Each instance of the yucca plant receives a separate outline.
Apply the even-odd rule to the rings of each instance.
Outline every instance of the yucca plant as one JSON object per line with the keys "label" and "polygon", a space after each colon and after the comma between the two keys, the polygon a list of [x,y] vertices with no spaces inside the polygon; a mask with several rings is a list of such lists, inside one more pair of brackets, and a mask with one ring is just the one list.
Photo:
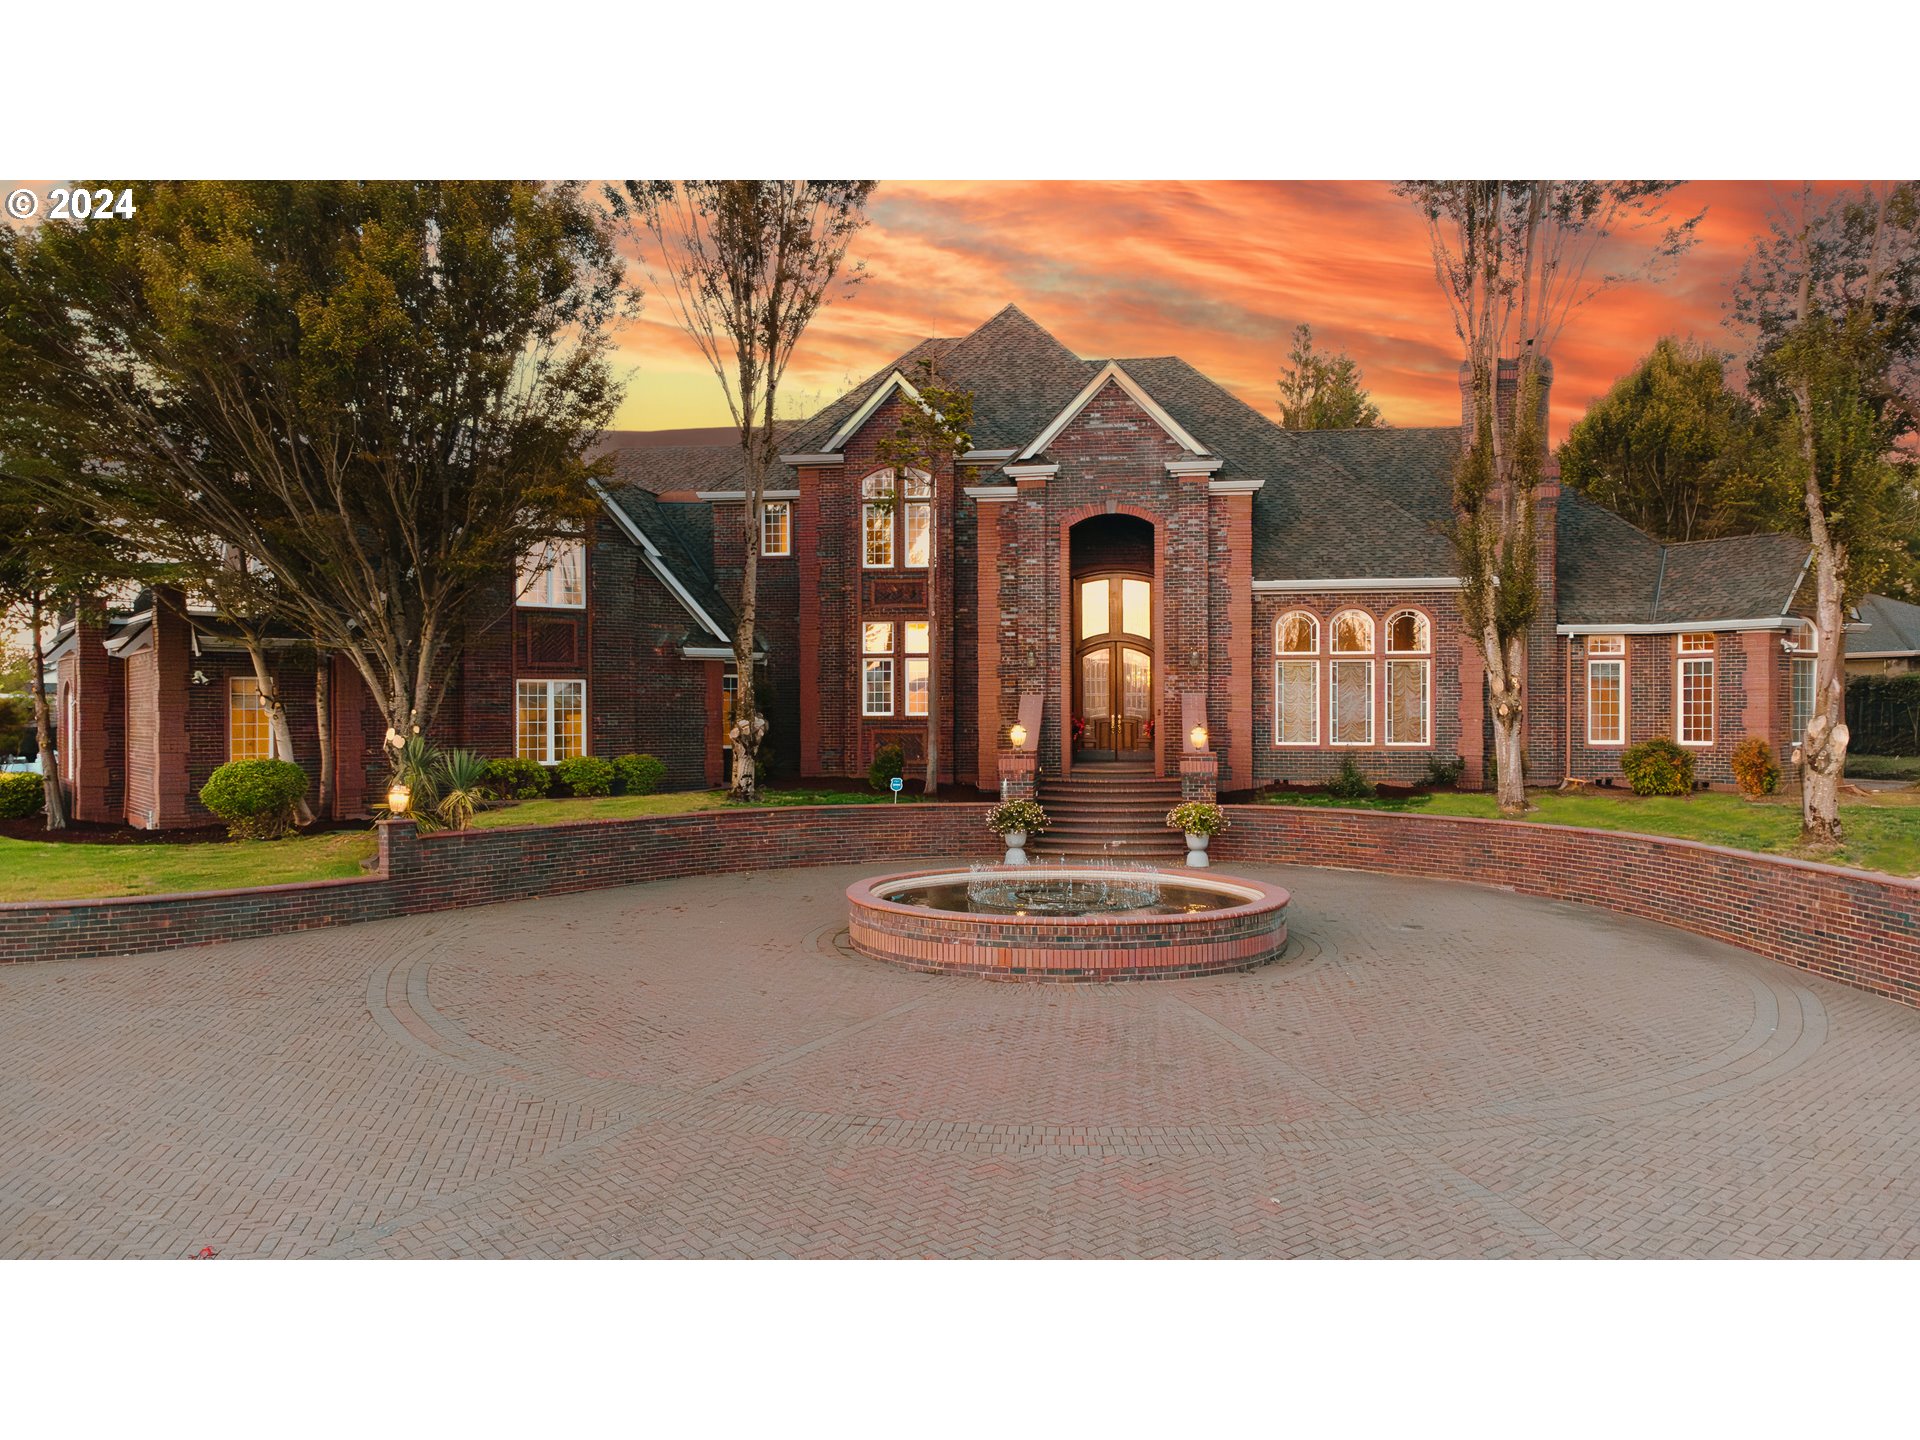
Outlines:
{"label": "yucca plant", "polygon": [[489,783],[489,763],[485,758],[469,750],[454,749],[439,756],[436,779],[438,783],[438,802],[433,811],[449,829],[462,830],[470,824],[475,813],[484,808],[490,798]]}

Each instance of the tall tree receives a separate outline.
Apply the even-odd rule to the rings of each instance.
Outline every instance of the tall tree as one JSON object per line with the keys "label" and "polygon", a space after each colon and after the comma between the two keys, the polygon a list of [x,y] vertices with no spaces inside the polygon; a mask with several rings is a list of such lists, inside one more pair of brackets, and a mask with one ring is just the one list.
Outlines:
{"label": "tall tree", "polygon": [[1384,424],[1380,410],[1361,383],[1361,374],[1355,361],[1344,352],[1327,353],[1314,350],[1310,327],[1305,322],[1296,326],[1288,364],[1278,379],[1282,428],[1297,430],[1321,430],[1380,427]]}
{"label": "tall tree", "polygon": [[[1672,181],[1405,181],[1395,188],[1426,216],[1437,282],[1446,297],[1470,379],[1472,422],[1456,468],[1454,537],[1462,579],[1461,602],[1467,627],[1479,640],[1487,674],[1487,701],[1492,718],[1499,803],[1502,814],[1523,814],[1527,633],[1539,603],[1534,499],[1546,451],[1544,367],[1572,312],[1599,291],[1680,253],[1691,244],[1698,217],[1675,221],[1666,208]],[[1650,251],[1637,266],[1620,265],[1609,251],[1651,231]],[[1500,403],[1502,365],[1512,365],[1514,389],[1510,408]]]}
{"label": "tall tree", "polygon": [[[945,384],[932,360],[923,359],[918,364],[917,403],[904,404],[896,431],[879,443],[876,455],[900,476],[909,470],[921,470],[934,479],[935,491],[930,517],[928,595],[940,596],[942,577],[951,588],[951,570],[944,565],[938,541],[940,515],[953,505],[954,461],[972,447],[973,392]],[[939,683],[940,653],[933,653],[937,644],[931,624],[928,669],[928,733],[924,790],[930,796],[938,789],[940,768],[941,691]]]}
{"label": "tall tree", "polygon": [[1806,186],[1795,208],[1776,214],[1746,263],[1735,289],[1733,318],[1753,336],[1749,381],[1769,413],[1792,438],[1777,471],[1785,487],[1798,493],[1797,519],[1814,552],[1815,706],[1795,756],[1802,774],[1802,842],[1822,849],[1842,839],[1837,794],[1850,735],[1845,720],[1844,621],[1848,608],[1895,566],[1911,564],[1914,463],[1899,447],[1920,429],[1920,185],[1910,181],[1843,191],[1820,203]]}
{"label": "tall tree", "polygon": [[1682,542],[1741,532],[1752,528],[1737,493],[1754,460],[1754,406],[1748,395],[1727,385],[1725,355],[1697,343],[1665,336],[1577,422],[1558,452],[1562,483],[1661,539]]}
{"label": "tall tree", "polygon": [[847,266],[849,244],[867,222],[866,206],[876,181],[630,181],[606,191],[610,207],[665,270],[676,317],[720,381],[743,451],[742,573],[733,644],[737,676],[731,741],[734,759],[731,799],[750,802],[757,787],[756,755],[768,727],[758,704],[754,658],[761,517],[767,480],[777,460],[776,418],[780,380],[802,335],[819,309],[862,279],[861,265]]}
{"label": "tall tree", "polygon": [[190,545],[228,544],[270,575],[281,620],[354,664],[386,713],[390,745],[431,725],[455,658],[455,635],[533,545],[584,522],[595,510],[587,452],[617,404],[606,326],[628,296],[609,226],[579,185],[526,182],[176,182],[137,186],[134,223],[44,222],[30,230],[0,231],[0,381],[89,463],[67,482],[66,499]]}

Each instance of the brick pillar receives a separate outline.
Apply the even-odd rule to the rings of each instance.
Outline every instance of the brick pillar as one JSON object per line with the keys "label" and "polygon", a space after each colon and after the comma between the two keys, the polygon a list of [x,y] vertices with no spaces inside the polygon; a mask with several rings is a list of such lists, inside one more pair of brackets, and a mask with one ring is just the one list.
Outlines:
{"label": "brick pillar", "polygon": [[1182,754],[1180,761],[1181,794],[1183,802],[1197,801],[1216,804],[1219,791],[1219,769],[1218,756],[1211,752],[1188,752]]}
{"label": "brick pillar", "polygon": [[1253,496],[1242,492],[1212,497],[1216,602],[1211,617],[1212,749],[1226,754],[1226,788],[1233,792],[1254,788],[1254,689],[1255,683],[1251,517]]}
{"label": "brick pillar", "polygon": [[1000,783],[1000,793],[1003,800],[1035,799],[1037,795],[1037,753],[1031,749],[1020,751],[1004,751],[999,754],[997,765]]}
{"label": "brick pillar", "polygon": [[188,747],[188,712],[193,661],[191,627],[185,612],[183,594],[174,588],[158,588],[154,594],[153,637],[156,688],[155,775],[154,829],[188,825],[205,816],[195,812],[189,788]]}
{"label": "brick pillar", "polygon": [[[116,824],[123,819],[125,763],[123,730],[115,724],[116,712],[123,710],[123,667],[104,650],[107,631],[103,616],[82,605],[77,621],[71,678],[72,702],[69,712],[56,716],[65,772],[70,778],[70,806],[74,820]],[[68,713],[78,722],[70,727]]]}
{"label": "brick pillar", "polygon": [[1485,753],[1486,702],[1485,687],[1485,661],[1476,636],[1464,633],[1461,640],[1459,673],[1460,689],[1460,756],[1467,764],[1461,783],[1470,789],[1483,786],[1486,778]]}
{"label": "brick pillar", "polygon": [[1005,502],[976,502],[976,641],[977,773],[982,782],[994,775],[1005,726],[1000,661],[1001,513]]}

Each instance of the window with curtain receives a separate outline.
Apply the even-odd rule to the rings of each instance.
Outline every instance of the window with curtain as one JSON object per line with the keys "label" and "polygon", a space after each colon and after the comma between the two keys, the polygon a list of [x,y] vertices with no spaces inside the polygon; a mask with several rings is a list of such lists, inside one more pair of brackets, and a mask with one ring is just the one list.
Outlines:
{"label": "window with curtain", "polygon": [[1428,618],[1419,611],[1403,610],[1391,615],[1387,621],[1386,702],[1386,740],[1389,745],[1422,746],[1430,744],[1431,676],[1431,627]]}
{"label": "window with curtain", "polygon": [[1334,615],[1331,627],[1331,649],[1335,658],[1329,662],[1329,715],[1330,743],[1337,746],[1364,746],[1373,744],[1373,707],[1374,663],[1372,659],[1341,659],[1343,655],[1373,654],[1375,639],[1374,619],[1364,611],[1347,610]]}
{"label": "window with curtain", "polygon": [[1319,621],[1307,612],[1298,611],[1282,616],[1276,624],[1276,647],[1274,709],[1274,744],[1279,745],[1317,745],[1319,738],[1319,662],[1317,658],[1319,646]]}

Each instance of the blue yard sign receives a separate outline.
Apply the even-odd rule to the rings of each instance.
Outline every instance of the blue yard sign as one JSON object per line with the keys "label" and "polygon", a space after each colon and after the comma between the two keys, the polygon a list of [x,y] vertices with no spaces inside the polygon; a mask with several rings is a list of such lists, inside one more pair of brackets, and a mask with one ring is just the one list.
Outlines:
{"label": "blue yard sign", "polygon": [[902,777],[897,775],[890,778],[890,788],[895,798],[897,804],[897,798],[904,788],[904,781]]}

